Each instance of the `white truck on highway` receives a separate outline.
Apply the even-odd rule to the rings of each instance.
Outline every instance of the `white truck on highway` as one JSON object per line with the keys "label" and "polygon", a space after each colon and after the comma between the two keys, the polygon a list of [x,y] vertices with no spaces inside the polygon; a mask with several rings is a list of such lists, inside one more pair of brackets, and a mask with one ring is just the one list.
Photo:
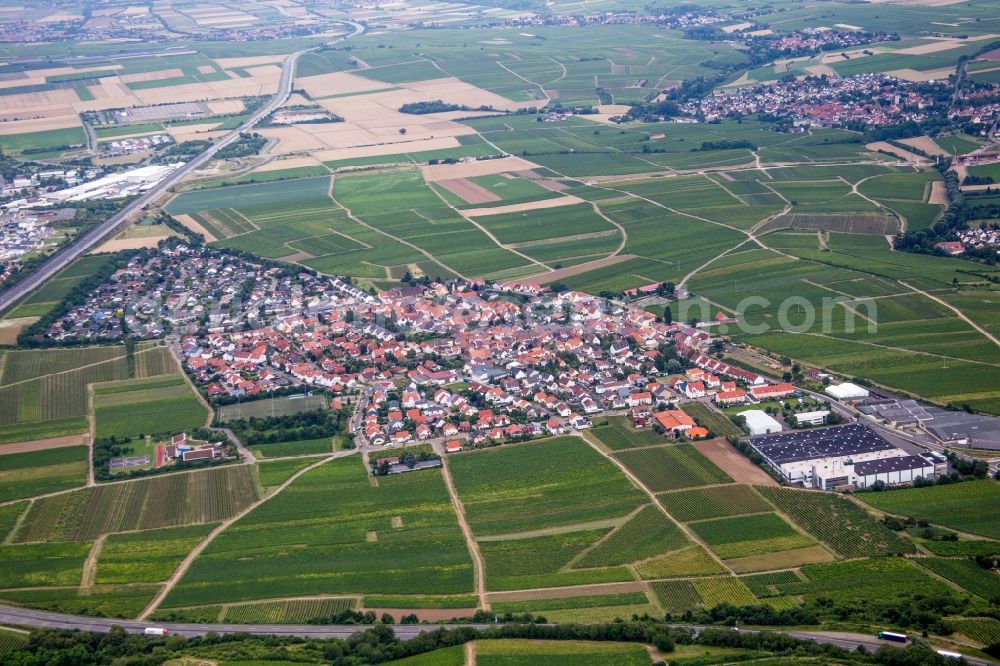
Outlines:
{"label": "white truck on highway", "polygon": [[169,635],[169,631],[165,628],[155,627],[148,627],[144,629],[144,635],[149,636],[154,636],[165,637]]}

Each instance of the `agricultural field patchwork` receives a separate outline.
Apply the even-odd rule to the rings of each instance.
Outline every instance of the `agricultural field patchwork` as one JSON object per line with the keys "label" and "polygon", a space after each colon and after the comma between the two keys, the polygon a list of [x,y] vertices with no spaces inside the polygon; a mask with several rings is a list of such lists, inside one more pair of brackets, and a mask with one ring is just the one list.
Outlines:
{"label": "agricultural field patchwork", "polygon": [[[217,537],[200,556],[165,600],[165,608],[279,597],[324,594],[379,593],[417,593],[440,594],[468,592],[472,589],[472,565],[439,471],[380,478],[378,487],[371,485],[359,459],[349,458],[327,462],[305,473],[280,494],[262,504]],[[333,570],[324,563],[331,561],[339,562]]]}
{"label": "agricultural field patchwork", "polygon": [[563,437],[538,442],[455,456],[450,463],[455,484],[474,534],[478,536],[512,533],[621,517],[628,514],[643,502],[644,496],[608,461],[578,437]]}

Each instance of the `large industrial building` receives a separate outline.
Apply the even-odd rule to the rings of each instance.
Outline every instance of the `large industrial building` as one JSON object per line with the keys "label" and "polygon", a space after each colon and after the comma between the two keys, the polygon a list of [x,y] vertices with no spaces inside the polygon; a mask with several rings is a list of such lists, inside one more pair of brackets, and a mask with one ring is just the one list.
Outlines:
{"label": "large industrial building", "polygon": [[853,423],[821,428],[791,431],[751,438],[750,445],[789,483],[799,483],[806,487],[828,490],[851,486],[865,489],[880,480],[887,485],[911,484],[918,477],[932,479],[947,471],[947,460],[942,456],[931,452],[913,455],[897,447],[863,424]]}
{"label": "large industrial building", "polygon": [[867,400],[859,405],[858,409],[873,419],[897,427],[921,429],[942,443],[953,448],[967,448],[1000,451],[1000,420],[995,417],[948,410],[919,403],[913,399],[888,398]]}

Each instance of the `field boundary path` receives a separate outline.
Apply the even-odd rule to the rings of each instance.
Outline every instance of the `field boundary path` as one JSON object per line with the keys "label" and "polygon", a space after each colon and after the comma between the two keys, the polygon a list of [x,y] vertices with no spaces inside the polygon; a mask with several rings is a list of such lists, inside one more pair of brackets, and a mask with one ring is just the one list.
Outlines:
{"label": "field boundary path", "polygon": [[960,318],[998,347],[1000,347],[1000,340],[966,315],[963,311],[942,299],[923,290],[917,288],[902,280],[898,280],[899,283],[932,300],[952,311]]}
{"label": "field boundary path", "polygon": [[479,608],[488,611],[490,607],[486,594],[484,565],[479,548],[466,518],[463,505],[454,486],[446,453],[442,449],[440,442],[436,442],[432,445],[435,452],[441,455],[442,467],[442,476],[451,500],[452,506],[464,538],[473,563],[476,592]]}
{"label": "field boundary path", "polygon": [[210,532],[182,561],[171,576],[163,585],[161,589],[137,618],[140,622],[145,620],[159,607],[197,558],[211,543],[215,538],[231,525],[251,512],[262,504],[279,494],[304,474],[341,456],[335,454],[309,465],[297,471],[267,495],[230,518],[223,521]]}
{"label": "field boundary path", "polygon": [[674,518],[667,510],[655,493],[650,489],[622,463],[583,433],[574,433],[592,448],[622,471],[629,480],[638,488],[645,492],[656,507],[692,541],[704,549],[706,553],[731,575],[735,576],[736,572],[713,551],[709,548],[706,543],[688,527]]}

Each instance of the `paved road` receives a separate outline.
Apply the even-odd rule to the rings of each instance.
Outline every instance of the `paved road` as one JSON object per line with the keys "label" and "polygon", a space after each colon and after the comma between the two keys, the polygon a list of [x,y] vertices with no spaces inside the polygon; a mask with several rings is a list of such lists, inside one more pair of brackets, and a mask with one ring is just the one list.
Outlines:
{"label": "paved road", "polygon": [[[191,637],[213,632],[222,634],[239,632],[261,635],[276,635],[317,638],[346,638],[366,628],[358,625],[282,625],[204,624],[143,622],[86,617],[0,605],[0,625],[90,631],[104,633],[114,626],[119,626],[131,633],[141,633],[148,627],[166,628],[170,633]],[[802,640],[811,640],[852,650],[863,644],[868,650],[884,646],[899,647],[868,635],[833,632],[777,631]],[[413,638],[423,632],[440,628],[472,627],[478,629],[484,629],[493,625],[390,625],[399,638],[405,640]],[[996,662],[967,657],[965,662],[979,666],[993,666]],[[693,625],[670,625],[675,628],[692,630],[697,634],[709,627]],[[740,630],[749,633],[758,633],[752,630]]]}
{"label": "paved road", "polygon": [[[62,269],[94,247],[128,221],[133,215],[158,198],[170,188],[192,172],[213,158],[217,152],[238,139],[240,133],[250,130],[262,119],[284,103],[290,95],[294,79],[295,64],[302,55],[319,47],[314,47],[293,53],[284,61],[281,78],[275,96],[242,125],[234,130],[152,188],[138,197],[119,212],[80,236],[25,279],[0,295],[0,312],[7,310]],[[353,32],[329,43],[333,44],[360,35],[365,31],[363,26],[354,22],[344,21],[353,28]]]}

